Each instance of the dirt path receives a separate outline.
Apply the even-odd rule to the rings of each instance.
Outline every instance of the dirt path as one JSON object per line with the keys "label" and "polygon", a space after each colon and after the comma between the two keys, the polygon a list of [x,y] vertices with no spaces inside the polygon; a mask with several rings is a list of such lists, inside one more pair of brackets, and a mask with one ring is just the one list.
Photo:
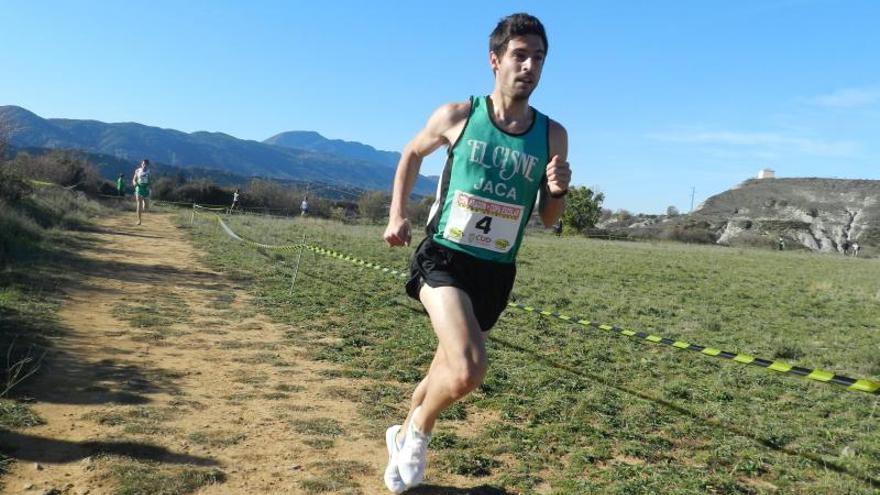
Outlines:
{"label": "dirt path", "polygon": [[227,481],[199,488],[198,494],[320,493],[386,493],[380,477],[385,461],[384,446],[375,426],[358,417],[356,403],[344,399],[346,389],[356,389],[358,384],[321,373],[329,366],[304,359],[304,351],[281,339],[289,328],[253,312],[244,288],[201,264],[198,254],[172,222],[172,215],[150,214],[142,226],[134,226],[130,214],[107,219],[91,234],[84,267],[70,267],[80,273],[82,284],[69,293],[60,315],[63,328],[44,371],[25,390],[36,400],[32,406],[47,424],[0,435],[0,441],[16,448],[3,493],[113,493],[132,471],[137,483],[156,473],[174,473],[193,466],[220,470]]}

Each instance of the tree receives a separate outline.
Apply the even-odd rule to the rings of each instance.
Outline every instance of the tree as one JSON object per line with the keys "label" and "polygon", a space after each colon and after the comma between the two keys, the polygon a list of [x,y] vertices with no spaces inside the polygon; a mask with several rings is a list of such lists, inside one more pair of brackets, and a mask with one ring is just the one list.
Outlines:
{"label": "tree", "polygon": [[388,210],[390,202],[390,197],[387,193],[378,191],[364,193],[358,201],[358,212],[361,217],[372,223],[378,223],[388,218]]}
{"label": "tree", "polygon": [[6,159],[6,154],[9,147],[9,133],[5,124],[0,123],[0,163],[3,163]]}
{"label": "tree", "polygon": [[679,215],[680,213],[677,207],[671,205],[667,207],[666,211],[666,215],[669,217],[675,217]]}
{"label": "tree", "polygon": [[[244,192],[242,201],[256,207],[279,208],[298,206],[299,204],[289,193],[285,188],[275,181],[255,178],[250,183]],[[231,192],[228,198],[223,203],[231,200]]]}
{"label": "tree", "polygon": [[594,227],[600,216],[601,212],[601,205],[604,200],[604,194],[600,192],[595,194],[591,189],[582,186],[570,188],[569,193],[566,199],[566,204],[562,219],[563,225],[566,231],[582,232],[589,228]]}
{"label": "tree", "polygon": [[414,226],[418,225],[422,226],[426,223],[435,198],[431,196],[426,196],[417,202],[410,202],[407,207],[407,213],[410,224]]}

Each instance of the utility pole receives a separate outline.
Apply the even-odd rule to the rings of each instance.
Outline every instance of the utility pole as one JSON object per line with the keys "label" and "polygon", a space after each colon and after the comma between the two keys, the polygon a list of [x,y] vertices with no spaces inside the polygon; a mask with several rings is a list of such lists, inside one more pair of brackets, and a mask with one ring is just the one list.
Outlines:
{"label": "utility pole", "polygon": [[691,203],[690,209],[689,213],[693,212],[694,202],[695,190],[695,186],[692,186]]}

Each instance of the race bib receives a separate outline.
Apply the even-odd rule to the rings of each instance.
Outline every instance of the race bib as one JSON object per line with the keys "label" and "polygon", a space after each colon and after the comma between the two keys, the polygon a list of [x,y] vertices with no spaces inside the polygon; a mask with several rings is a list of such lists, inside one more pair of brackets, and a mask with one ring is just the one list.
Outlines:
{"label": "race bib", "polygon": [[149,173],[145,172],[143,172],[139,174],[138,180],[138,184],[144,185],[148,185],[150,181],[150,177]]}
{"label": "race bib", "polygon": [[523,210],[522,206],[495,201],[456,190],[449,213],[443,234],[444,239],[460,244],[483,248],[500,253],[506,253],[513,247],[518,236]]}

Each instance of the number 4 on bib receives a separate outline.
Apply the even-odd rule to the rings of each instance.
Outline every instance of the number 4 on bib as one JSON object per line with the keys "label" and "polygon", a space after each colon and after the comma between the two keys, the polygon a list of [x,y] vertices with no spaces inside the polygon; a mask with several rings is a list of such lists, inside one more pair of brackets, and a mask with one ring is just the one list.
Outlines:
{"label": "number 4 on bib", "polygon": [[485,216],[475,224],[475,228],[482,230],[484,234],[488,234],[491,229],[492,216]]}

